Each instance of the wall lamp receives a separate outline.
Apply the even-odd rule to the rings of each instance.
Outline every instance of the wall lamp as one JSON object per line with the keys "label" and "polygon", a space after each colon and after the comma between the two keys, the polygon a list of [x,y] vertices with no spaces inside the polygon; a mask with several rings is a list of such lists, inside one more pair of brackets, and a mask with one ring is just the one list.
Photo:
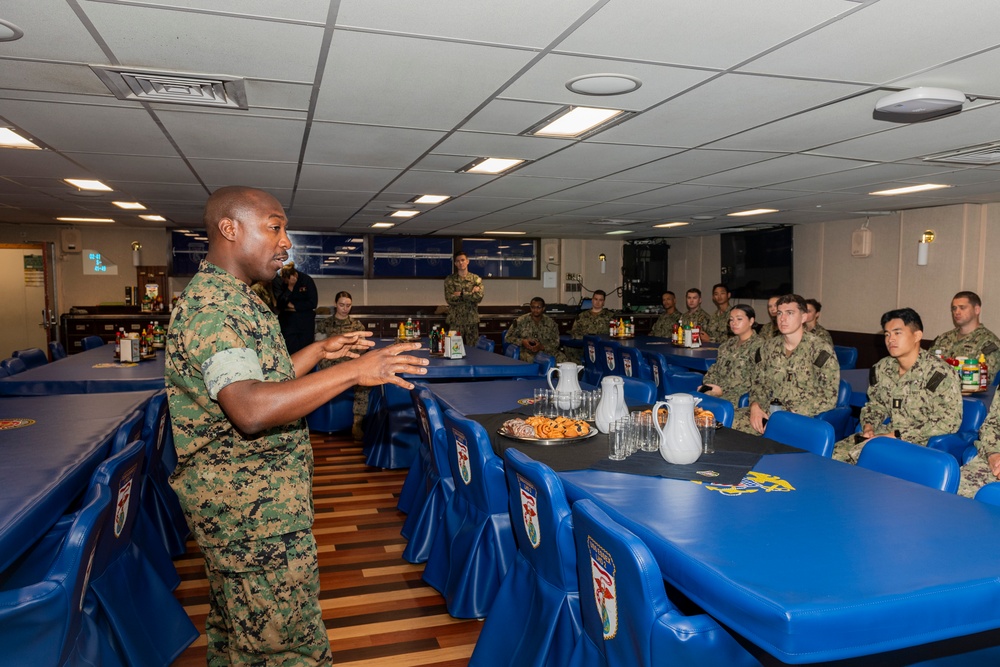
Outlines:
{"label": "wall lamp", "polygon": [[606,273],[606,262],[607,258],[605,253],[600,253],[599,255],[600,269],[602,274]]}
{"label": "wall lamp", "polygon": [[133,266],[138,267],[142,265],[141,258],[141,251],[140,253],[142,247],[141,243],[137,241],[131,242],[132,254],[132,260]]}
{"label": "wall lamp", "polygon": [[926,230],[921,236],[918,245],[917,266],[926,266],[928,263],[929,245],[935,241],[935,232],[932,230]]}

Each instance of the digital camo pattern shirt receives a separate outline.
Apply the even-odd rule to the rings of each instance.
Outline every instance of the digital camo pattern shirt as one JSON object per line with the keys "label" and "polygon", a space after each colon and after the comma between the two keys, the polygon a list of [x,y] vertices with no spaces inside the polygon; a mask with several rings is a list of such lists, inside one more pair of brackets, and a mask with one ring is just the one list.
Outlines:
{"label": "digital camo pattern shirt", "polygon": [[940,335],[934,340],[930,348],[932,352],[941,348],[944,357],[956,358],[961,357],[965,358],[972,357],[978,358],[980,354],[984,355],[988,366],[990,384],[997,373],[997,365],[1000,361],[1000,339],[991,331],[981,324],[972,333],[960,338],[958,328],[954,329]]}
{"label": "digital camo pattern shirt", "polygon": [[173,310],[167,336],[165,375],[178,464],[169,481],[179,497],[189,524],[200,544],[221,545],[237,540],[254,539],[310,529],[313,518],[311,481],[313,466],[312,450],[304,419],[250,436],[239,433],[216,402],[218,392],[232,382],[253,379],[276,382],[294,379],[294,370],[274,315],[247,284],[204,260]]}
{"label": "digital camo pattern shirt", "polygon": [[[446,320],[446,325],[449,330],[456,330],[460,332],[466,346],[474,345],[479,336],[479,320],[478,305],[484,297],[484,287],[482,279],[478,276],[470,272],[464,278],[454,273],[445,278],[444,285],[444,295],[449,308]],[[457,297],[454,292],[462,292]]]}
{"label": "digital camo pattern shirt", "polygon": [[833,342],[832,335],[821,325],[817,323],[812,331],[813,335],[817,336],[828,343],[832,347],[834,343]]}
{"label": "digital camo pattern shirt", "polygon": [[573,323],[571,330],[571,336],[576,339],[582,339],[586,334],[604,335],[608,335],[610,328],[610,321],[615,314],[608,308],[604,308],[600,313],[595,314],[592,310],[588,310],[580,314]]}
{"label": "digital camo pattern shirt", "polygon": [[993,474],[988,461],[991,454],[1000,454],[1000,402],[994,398],[987,416],[979,432],[979,438],[976,442],[977,454],[974,458],[962,467],[958,494],[971,499],[979,488],[988,483],[998,481],[997,477]]}
{"label": "digital camo pattern shirt", "polygon": [[673,333],[673,328],[674,324],[679,323],[682,315],[678,310],[673,313],[660,315],[654,324],[650,332],[651,336],[666,338],[671,338]]}
{"label": "digital camo pattern shirt", "polygon": [[743,343],[735,335],[723,341],[718,349],[718,360],[710,367],[705,376],[705,384],[717,384],[723,391],[722,398],[737,406],[740,396],[749,392],[756,367],[756,354],[764,339],[754,334]]}
{"label": "digital camo pattern shirt", "polygon": [[733,335],[729,330],[728,321],[730,312],[728,309],[724,311],[718,311],[710,316],[709,323],[707,326],[707,332],[711,341],[721,343]]}
{"label": "digital camo pattern shirt", "polygon": [[769,321],[763,325],[758,333],[758,335],[765,339],[772,338],[779,335],[780,333],[775,322]]}
{"label": "digital camo pattern shirt", "polygon": [[[540,321],[536,323],[529,313],[518,317],[509,329],[507,335],[507,340],[511,342],[529,339],[537,340],[543,346],[541,350],[556,357],[559,347],[559,336],[558,327],[553,319],[543,314]],[[528,351],[522,344],[520,354],[520,360],[528,362],[534,361],[535,352]]]}
{"label": "digital camo pattern shirt", "polygon": [[[345,319],[338,319],[334,315],[317,323],[316,332],[327,337],[357,331],[365,331],[365,326],[360,322],[349,316]],[[354,389],[353,416],[358,417],[364,417],[367,413],[371,387],[356,385]],[[329,360],[324,359],[319,362],[319,368],[324,369],[349,360],[349,356],[337,359]]]}
{"label": "digital camo pattern shirt", "polygon": [[750,403],[756,402],[766,411],[773,399],[780,401],[784,409],[805,415],[812,416],[835,407],[839,385],[840,371],[838,362],[831,346],[808,332],[804,332],[801,341],[789,356],[785,356],[784,337],[765,339],[760,346],[754,380],[750,392]]}
{"label": "digital camo pattern shirt", "polygon": [[[706,311],[699,307],[693,311],[686,312],[681,316],[680,321],[681,325],[694,323],[698,324],[701,331],[705,331],[707,333],[711,318]],[[713,337],[712,341],[717,342]]]}

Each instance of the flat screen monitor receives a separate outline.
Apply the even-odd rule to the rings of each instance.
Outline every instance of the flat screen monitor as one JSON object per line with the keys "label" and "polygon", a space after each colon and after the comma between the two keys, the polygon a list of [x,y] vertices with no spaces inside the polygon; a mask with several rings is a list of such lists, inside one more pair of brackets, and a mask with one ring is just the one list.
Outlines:
{"label": "flat screen monitor", "polygon": [[793,293],[792,270],[792,227],[781,227],[772,229],[727,233],[721,234],[721,281],[729,287],[733,297],[744,299],[765,299],[773,295]]}

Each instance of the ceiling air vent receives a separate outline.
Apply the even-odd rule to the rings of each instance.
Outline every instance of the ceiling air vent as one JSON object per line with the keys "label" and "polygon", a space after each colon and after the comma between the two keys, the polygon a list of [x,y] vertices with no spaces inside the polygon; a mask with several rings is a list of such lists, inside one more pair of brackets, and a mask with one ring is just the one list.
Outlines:
{"label": "ceiling air vent", "polygon": [[96,74],[119,99],[128,100],[243,109],[247,109],[244,79],[213,75],[190,74],[140,69],[90,66]]}
{"label": "ceiling air vent", "polygon": [[587,224],[607,226],[623,226],[638,223],[638,220],[624,219],[605,218],[591,221]]}
{"label": "ceiling air vent", "polygon": [[925,157],[922,161],[974,165],[989,165],[1000,164],[1000,142],[995,142],[990,144],[980,145]]}

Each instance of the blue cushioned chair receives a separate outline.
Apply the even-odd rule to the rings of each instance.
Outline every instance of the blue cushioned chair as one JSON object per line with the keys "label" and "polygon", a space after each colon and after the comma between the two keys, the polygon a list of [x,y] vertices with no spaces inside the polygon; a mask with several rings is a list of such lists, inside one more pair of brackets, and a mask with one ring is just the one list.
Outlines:
{"label": "blue cushioned chair", "polygon": [[67,354],[63,345],[57,341],[50,341],[48,344],[51,360],[54,361],[66,358]]}
{"label": "blue cushioned chair", "polygon": [[657,400],[657,388],[652,380],[645,380],[634,377],[622,377],[623,383],[624,397],[626,402],[629,406],[636,405],[647,405],[653,403]]}
{"label": "blue cushioned chair", "polygon": [[679,370],[667,362],[665,356],[657,352],[646,352],[642,354],[647,361],[651,371],[652,379],[658,388],[658,399],[674,393],[693,393],[703,384],[704,380],[703,374],[691,371]]}
{"label": "blue cushioned chair", "polygon": [[0,361],[0,369],[2,369],[6,372],[8,376],[14,376],[27,370],[27,367],[23,360],[15,357],[11,357]]}
{"label": "blue cushioned chair", "polygon": [[991,504],[1000,506],[1000,481],[986,484],[978,490],[975,496],[975,500]]}
{"label": "blue cushioned chair", "polygon": [[830,424],[834,430],[835,438],[840,439],[846,437],[851,433],[856,425],[850,408],[851,386],[847,381],[839,380],[838,393],[836,407],[820,413],[815,417]]}
{"label": "blue cushioned chair", "polygon": [[504,355],[513,359],[520,360],[520,346],[512,343],[506,343],[506,341],[503,345],[503,351]]}
{"label": "blue cushioned chair", "polygon": [[478,339],[476,344],[476,348],[489,352],[494,352],[495,346],[494,341],[487,336],[481,335]]}
{"label": "blue cushioned chair", "polygon": [[7,377],[9,377],[9,372],[1,363],[0,365],[0,378]]}
{"label": "blue cushioned chair", "polygon": [[50,361],[44,351],[38,348],[28,348],[21,350],[17,350],[12,353],[12,357],[21,359],[28,368],[34,368],[46,365]]}
{"label": "blue cushioned chair", "polygon": [[600,339],[594,335],[584,335],[581,355],[582,354],[584,369],[583,381],[591,385],[595,386],[599,385],[603,375],[600,367],[597,362],[597,343]]}
{"label": "blue cushioned chair", "polygon": [[733,404],[724,399],[697,392],[687,392],[700,399],[700,407],[712,412],[717,422],[728,428],[732,426],[735,411]]}
{"label": "blue cushioned chair", "polygon": [[128,664],[155,667],[170,665],[199,634],[179,602],[163,582],[158,573],[133,540],[133,528],[142,518],[140,503],[143,481],[141,472],[146,444],[137,439],[99,465],[92,478],[92,484],[104,487],[110,491],[116,511],[108,513],[101,531],[91,573],[91,587],[110,626],[121,654]]}
{"label": "blue cushioned chair", "polygon": [[838,361],[841,370],[846,370],[855,369],[858,357],[858,349],[854,347],[834,345],[834,351]]}
{"label": "blue cushioned chair", "polygon": [[481,425],[448,409],[444,413],[444,423],[449,443],[448,460],[456,490],[444,511],[443,530],[438,530],[423,576],[423,580],[443,594],[450,614],[457,618],[482,618],[487,616],[500,585],[514,559],[515,547],[507,505],[507,493],[502,461],[493,453],[488,433]]}
{"label": "blue cushioned chair", "polygon": [[624,375],[622,367],[621,354],[620,352],[621,346],[614,342],[604,340],[600,338],[595,338],[597,351],[596,364],[601,373],[602,378],[607,375]]}
{"label": "blue cushioned chair", "polygon": [[80,346],[84,351],[101,347],[105,344],[103,339],[98,336],[88,336],[80,340]]}
{"label": "blue cushioned chair", "polygon": [[6,665],[95,665],[116,666],[122,663],[94,620],[93,602],[85,600],[91,563],[108,517],[114,514],[111,504],[111,494],[107,488],[94,487],[88,493],[82,508],[65,524],[56,526],[24,557],[6,571],[0,589],[0,641],[3,645],[1,662]]}
{"label": "blue cushioned chair", "polygon": [[378,411],[365,427],[364,450],[367,465],[387,469],[400,469],[410,467],[419,450],[420,437],[409,391],[393,384],[386,384],[381,387],[383,399],[379,403]]}
{"label": "blue cushioned chair", "polygon": [[622,345],[618,345],[618,349],[621,359],[622,367],[621,374],[627,377],[635,377],[645,380],[653,380],[653,375],[649,364],[637,348]]}
{"label": "blue cushioned chair", "polygon": [[[415,506],[419,507],[424,501],[426,494],[425,478],[427,473],[428,462],[431,456],[428,446],[428,440],[423,421],[426,417],[421,414],[421,408],[414,392],[417,387],[416,383],[409,393],[414,412],[418,434],[420,439],[416,454],[409,468],[397,501],[397,509],[405,514],[409,514]],[[409,539],[409,533],[404,523],[401,533],[405,539]]]}
{"label": "blue cushioned chair", "polygon": [[760,665],[708,614],[684,615],[666,595],[660,569],[646,545],[632,533],[615,522],[590,499],[575,502],[572,509],[585,640],[583,644],[585,651],[606,657],[606,665],[674,665],[678,666],[723,665],[731,666]]}
{"label": "blue cushioned chair", "polygon": [[[582,667],[585,663],[579,660],[582,630],[571,510],[560,479],[551,468],[532,459],[518,450],[508,449],[504,454],[511,522],[517,546],[515,561],[505,577],[481,632],[469,664],[471,667],[497,665],[551,665]],[[591,665],[601,665],[601,661],[591,661]]]}
{"label": "blue cushioned chair", "polygon": [[324,433],[333,433],[351,430],[353,422],[354,389],[352,387],[334,397],[306,416],[309,430]]}
{"label": "blue cushioned chair", "polygon": [[866,468],[902,479],[951,493],[956,493],[959,484],[960,470],[957,462],[953,456],[939,450],[924,447],[893,438],[883,437],[874,437],[867,442],[861,452],[857,465]]}
{"label": "blue cushioned chair", "polygon": [[780,411],[773,414],[768,418],[763,435],[768,438],[786,445],[797,447],[806,450],[823,457],[831,458],[837,438],[833,427],[827,422],[821,419],[798,414],[787,411]]}
{"label": "blue cushioned chair", "polygon": [[[417,384],[411,392],[421,431],[422,447],[426,447],[427,454],[422,477],[418,482],[422,485],[421,492],[413,492],[408,515],[401,532],[408,542],[402,557],[413,564],[427,561],[438,532],[442,529],[442,519],[445,508],[450,501],[455,487],[448,462],[449,448],[448,440],[439,406],[431,391],[426,385]],[[410,483],[410,474],[405,482]]]}
{"label": "blue cushioned chair", "polygon": [[551,369],[555,367],[556,363],[555,357],[545,352],[537,352],[533,361],[539,366],[539,375],[544,376]]}
{"label": "blue cushioned chair", "polygon": [[954,456],[960,465],[966,463],[965,454],[968,447],[974,444],[978,437],[978,433],[986,417],[987,407],[985,403],[977,398],[963,397],[963,416],[958,432],[951,434],[933,436],[928,440],[927,447],[947,452]]}
{"label": "blue cushioned chair", "polygon": [[171,557],[176,557],[186,553],[186,542],[190,532],[177,495],[169,485],[168,474],[164,466],[164,451],[172,447],[172,433],[165,390],[156,394],[147,404],[140,437],[146,444],[145,480],[142,497],[142,506],[151,531],[159,536]]}

